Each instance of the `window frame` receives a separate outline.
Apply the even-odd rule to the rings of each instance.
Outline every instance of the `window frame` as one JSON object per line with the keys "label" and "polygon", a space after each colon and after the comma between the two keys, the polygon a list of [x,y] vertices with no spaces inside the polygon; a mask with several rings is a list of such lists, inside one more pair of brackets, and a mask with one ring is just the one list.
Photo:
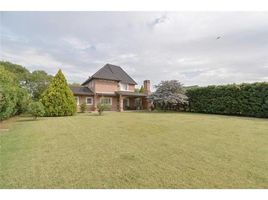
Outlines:
{"label": "window frame", "polygon": [[[129,84],[125,83],[121,83],[120,81],[120,90],[123,91],[129,91]],[[126,86],[126,89],[123,87]]]}
{"label": "window frame", "polygon": [[[86,97],[85,101],[86,100],[86,105],[93,105],[93,97]],[[91,103],[89,104],[87,101],[89,99],[91,99]]]}
{"label": "window frame", "polygon": [[[112,98],[110,97],[102,97],[101,96],[100,101],[101,104],[112,105]],[[110,103],[108,104],[102,102],[103,99],[110,99]]]}

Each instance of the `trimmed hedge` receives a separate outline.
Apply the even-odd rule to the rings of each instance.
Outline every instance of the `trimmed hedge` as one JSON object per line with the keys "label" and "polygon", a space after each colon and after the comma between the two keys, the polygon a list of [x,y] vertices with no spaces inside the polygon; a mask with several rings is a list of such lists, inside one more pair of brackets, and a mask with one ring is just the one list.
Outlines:
{"label": "trimmed hedge", "polygon": [[189,111],[194,112],[208,113],[217,114],[221,114],[236,115],[256,117],[268,117],[268,82],[261,82],[257,83],[247,84],[246,83],[238,85],[237,84],[218,86],[211,86],[195,88],[187,90],[186,94],[189,99]]}

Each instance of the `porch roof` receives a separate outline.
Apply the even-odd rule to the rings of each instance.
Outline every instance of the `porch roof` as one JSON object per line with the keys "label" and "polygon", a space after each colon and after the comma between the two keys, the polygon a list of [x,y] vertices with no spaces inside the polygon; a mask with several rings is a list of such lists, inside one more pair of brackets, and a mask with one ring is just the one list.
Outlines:
{"label": "porch roof", "polygon": [[94,94],[88,87],[78,86],[71,86],[70,88],[72,91],[74,95],[82,95],[89,96],[93,96]]}
{"label": "porch roof", "polygon": [[119,95],[126,96],[131,96],[142,97],[146,97],[147,95],[148,94],[134,92],[124,91],[116,91],[115,93]]}

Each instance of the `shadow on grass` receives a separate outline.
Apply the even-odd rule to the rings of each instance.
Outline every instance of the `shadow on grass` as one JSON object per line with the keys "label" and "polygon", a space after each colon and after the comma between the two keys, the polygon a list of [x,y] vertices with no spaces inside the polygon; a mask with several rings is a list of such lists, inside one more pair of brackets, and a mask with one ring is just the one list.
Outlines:
{"label": "shadow on grass", "polygon": [[17,122],[31,122],[36,121],[37,122],[38,121],[45,120],[45,118],[39,118],[35,119],[31,118],[25,118],[17,120]]}

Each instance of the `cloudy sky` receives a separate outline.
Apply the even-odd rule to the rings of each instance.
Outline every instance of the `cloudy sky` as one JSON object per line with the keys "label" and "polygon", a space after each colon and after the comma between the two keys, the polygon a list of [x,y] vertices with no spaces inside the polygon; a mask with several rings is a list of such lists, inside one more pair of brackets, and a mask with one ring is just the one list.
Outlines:
{"label": "cloudy sky", "polygon": [[268,12],[129,12],[0,12],[0,59],[10,61],[24,66],[31,70],[42,69],[53,75],[61,67],[69,82],[82,82],[105,64],[109,63],[121,66],[140,84],[146,79],[150,79],[154,85],[163,80],[177,79],[186,85],[205,85],[263,81],[268,81]]}

